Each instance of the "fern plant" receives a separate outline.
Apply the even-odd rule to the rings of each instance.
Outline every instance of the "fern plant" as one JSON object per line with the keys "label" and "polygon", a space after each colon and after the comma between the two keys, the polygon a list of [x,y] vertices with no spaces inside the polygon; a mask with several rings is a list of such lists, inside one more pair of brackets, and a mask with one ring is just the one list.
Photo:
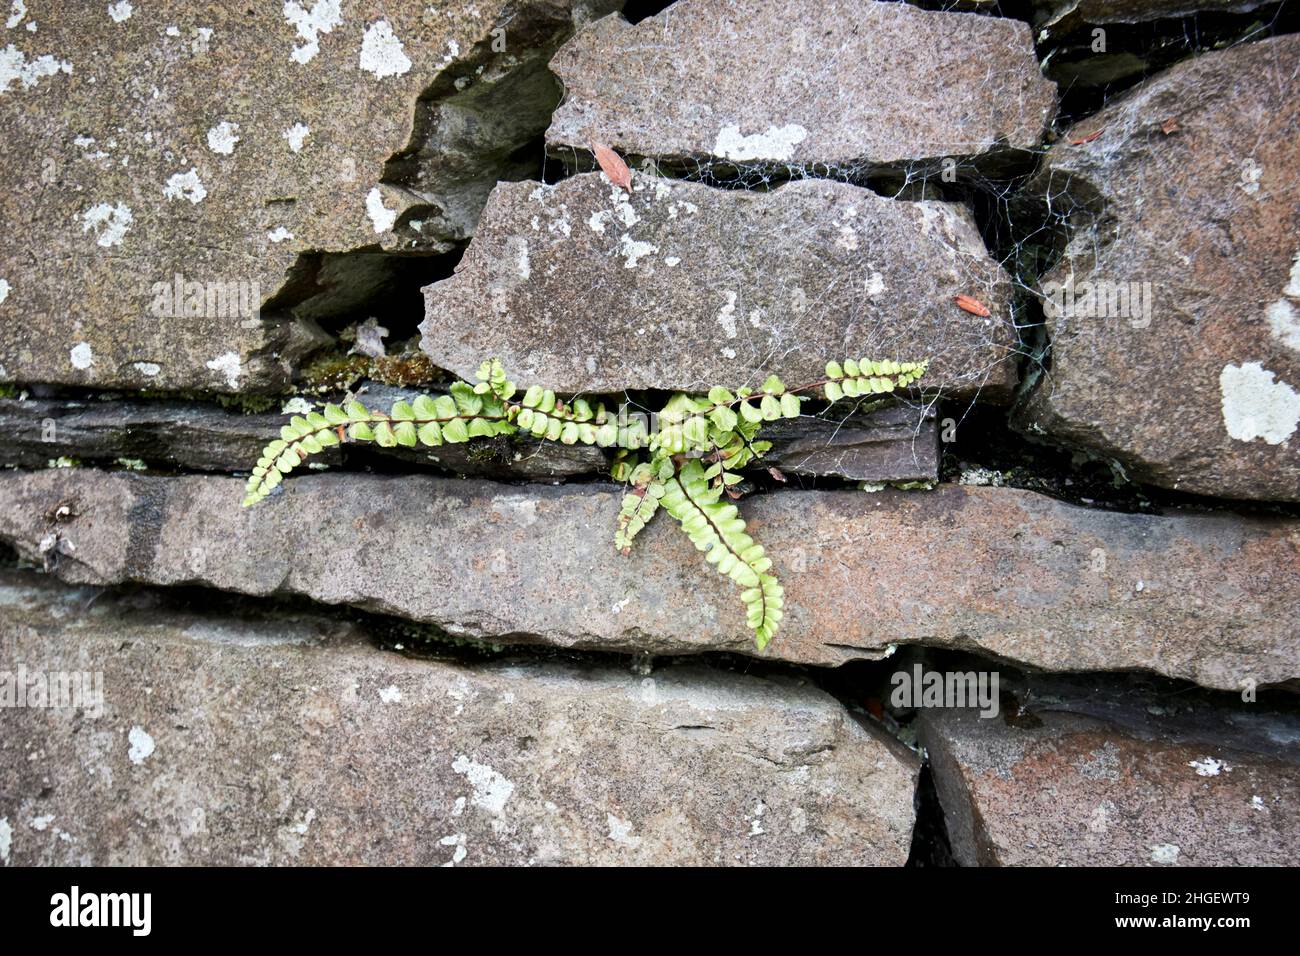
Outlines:
{"label": "fern plant", "polygon": [[613,543],[626,556],[636,537],[661,508],[676,520],[706,560],[741,589],[741,599],[759,651],[767,648],[783,618],[783,591],[762,545],[752,539],[735,503],[743,471],[770,449],[771,443],[757,439],[764,422],[800,416],[802,402],[815,393],[830,401],[888,395],[913,384],[924,374],[928,363],[860,360],[827,363],[823,379],[790,389],[772,375],[758,389],[714,387],[705,395],[673,394],[650,427],[641,418],[612,414],[603,404],[578,397],[567,401],[536,384],[520,394],[497,359],[481,364],[475,384],[457,382],[444,394],[396,402],[387,413],[371,410],[358,401],[325,405],[322,411],[293,417],[263,452],[248,481],[242,505],[251,507],[271,494],[294,468],[324,448],[346,442],[373,442],[383,447],[461,443],[473,438],[525,432],[546,440],[616,449],[611,476],[628,485],[618,517]]}

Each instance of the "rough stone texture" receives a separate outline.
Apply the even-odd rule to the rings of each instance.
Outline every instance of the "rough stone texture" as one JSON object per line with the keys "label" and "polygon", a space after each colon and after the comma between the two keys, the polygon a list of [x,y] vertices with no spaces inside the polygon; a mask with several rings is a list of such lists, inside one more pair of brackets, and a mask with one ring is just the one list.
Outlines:
{"label": "rough stone texture", "polygon": [[[1227,498],[1300,499],[1300,247],[1296,246],[1300,216],[1300,108],[1294,66],[1300,59],[1300,36],[1287,36],[1202,56],[1149,81],[1069,132],[1050,152],[1033,190],[1048,196],[1053,210],[1071,213],[1076,230],[1061,262],[1044,277],[1044,283],[1151,283],[1150,316],[1103,318],[1049,315],[1053,362],[1019,419],[1022,428],[1101,452],[1122,462],[1137,478],[1166,487]],[[1072,146],[1097,131],[1096,140]]]}
{"label": "rough stone texture", "polygon": [[[593,172],[555,184],[503,183],[492,192],[475,238],[452,277],[427,287],[422,347],[434,363],[469,379],[486,356],[498,355],[516,381],[541,383],[560,392],[617,392],[625,389],[757,385],[772,371],[792,385],[821,379],[828,358],[931,359],[925,384],[963,396],[1005,397],[1017,379],[1011,352],[1017,339],[1010,311],[1012,286],[1006,273],[989,255],[966,207],[945,203],[895,201],[849,184],[807,180],[789,183],[772,192],[740,192],[635,173],[630,195]],[[968,314],[953,303],[956,294],[974,295],[992,311],[990,319]]]}
{"label": "rough stone texture", "polygon": [[[202,584],[252,595],[291,593],[425,621],[455,636],[662,654],[723,650],[754,653],[736,590],[706,565],[677,526],[661,517],[642,533],[630,558],[618,556],[611,543],[620,492],[608,486],[522,488],[419,476],[396,478],[343,474],[292,479],[284,493],[253,509],[238,508],[243,483],[236,478],[110,475],[86,469],[0,474],[0,536],[29,558],[57,557],[57,574],[72,583]],[[788,492],[749,499],[741,506],[755,536],[767,546],[786,591],[787,617],[765,656],[820,665],[881,656],[891,644],[922,643],[976,650],[1048,670],[1149,670],[1219,688],[1283,682],[1300,676],[1295,610],[1300,593],[1300,523],[1217,514],[1156,517],[1087,510],[1013,489],[942,485],[936,492]],[[60,523],[53,514],[61,503],[73,513]]]}
{"label": "rough stone texture", "polygon": [[[599,14],[615,5],[565,0],[394,2],[321,0],[236,6],[210,0],[163,0],[135,5],[130,17],[111,16],[107,4],[28,0],[25,14],[39,29],[8,29],[0,80],[0,126],[7,158],[0,172],[0,214],[10,226],[0,264],[8,294],[0,304],[0,380],[169,389],[252,390],[279,386],[297,355],[315,342],[311,323],[294,319],[295,311],[314,319],[357,303],[389,282],[394,260],[372,253],[442,253],[469,236],[484,197],[498,179],[536,175],[535,166],[511,155],[542,132],[559,92],[544,63],[573,28],[574,8]],[[174,284],[178,275],[215,295],[194,314],[173,316],[153,287]],[[492,51],[493,29],[508,21],[505,51]],[[217,285],[245,292],[220,305]]]}
{"label": "rough stone texture", "polygon": [[622,670],[519,661],[468,665],[408,658],[369,647],[355,626],[322,615],[214,617],[154,602],[55,588],[9,574],[0,580],[0,671],[102,671],[106,707],[98,718],[67,710],[28,708],[6,712],[0,743],[0,817],[12,832],[0,864],[98,864],[702,864],[901,865],[908,857],[918,759],[861,725],[826,693],[791,679],[765,679],[696,667],[670,667],[644,677]]}
{"label": "rough stone texture", "polygon": [[[921,710],[918,731],[929,757],[955,859],[964,865],[1107,866],[1193,865],[1199,866],[1291,865],[1300,851],[1300,823],[1294,809],[1300,790],[1300,758],[1295,743],[1300,732],[1296,716],[1255,713],[1259,705],[1243,704],[1237,709],[1200,707],[1198,715],[1155,718],[1150,713],[1165,713],[1148,695],[1131,694],[1124,701],[1105,701],[1108,690],[1090,686],[1085,699],[1061,699],[1053,688],[1015,715],[981,719],[976,710]],[[1075,710],[1101,710],[1106,702],[1106,717]]]}
{"label": "rough stone texture", "polygon": [[[1008,19],[919,10],[908,5],[847,0],[681,0],[634,27],[615,14],[582,29],[550,62],[567,94],[546,135],[549,151],[565,159],[595,140],[628,154],[694,167],[698,161],[774,165],[824,164],[852,174],[915,160],[952,156],[977,160],[991,152],[1036,147],[1055,110],[1055,87],[1041,76],[1028,24]],[[936,95],[935,77],[942,77],[942,95]]]}
{"label": "rough stone texture", "polygon": [[934,404],[919,408],[900,403],[868,414],[836,418],[806,417],[795,420],[782,419],[764,426],[762,437],[773,442],[773,447],[761,460],[789,474],[840,477],[850,480],[871,482],[902,481],[933,481],[938,479],[939,438]]}

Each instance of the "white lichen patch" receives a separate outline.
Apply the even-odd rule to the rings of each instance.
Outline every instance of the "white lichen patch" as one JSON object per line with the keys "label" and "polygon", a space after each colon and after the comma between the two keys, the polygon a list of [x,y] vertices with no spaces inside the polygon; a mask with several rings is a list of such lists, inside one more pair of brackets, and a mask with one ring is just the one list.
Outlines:
{"label": "white lichen patch", "polygon": [[379,697],[382,703],[400,703],[403,698],[400,689],[394,685],[379,689]]}
{"label": "white lichen patch", "polygon": [[5,25],[7,29],[13,29],[20,25],[27,13],[25,0],[12,0],[11,7],[11,13],[7,20]]}
{"label": "white lichen patch", "polygon": [[319,35],[329,33],[342,22],[341,9],[341,0],[318,0],[308,9],[293,0],[286,0],[283,7],[283,15],[286,21],[295,28],[298,36],[302,43],[294,48],[290,55],[292,59],[300,64],[307,64],[320,52]]}
{"label": "white lichen patch", "polygon": [[131,209],[123,203],[119,202],[115,204],[100,203],[91,207],[82,214],[83,232],[93,232],[98,245],[105,248],[120,245],[126,233],[133,222],[133,215]]}
{"label": "white lichen patch", "polygon": [[366,211],[376,234],[381,234],[392,229],[397,219],[398,211],[389,209],[384,204],[380,188],[376,187],[371,189],[367,195],[365,203]]}
{"label": "white lichen patch", "polygon": [[1245,159],[1240,168],[1240,177],[1237,185],[1249,195],[1256,196],[1259,192],[1261,179],[1264,171],[1262,166],[1252,157]]}
{"label": "white lichen patch", "polygon": [[738,333],[737,328],[737,323],[735,315],[737,298],[737,293],[733,291],[725,291],[727,301],[719,310],[717,314],[717,321],[728,338],[736,338]]}
{"label": "white lichen patch", "polygon": [[11,290],[10,283],[4,279],[0,279],[0,304],[3,304],[7,299]]}
{"label": "white lichen patch", "polygon": [[287,142],[290,150],[295,153],[300,152],[304,145],[306,139],[310,132],[310,127],[300,122],[298,122],[286,129],[282,132],[282,136]]}
{"label": "white lichen patch", "polygon": [[223,120],[208,130],[206,137],[208,146],[214,153],[225,155],[232,154],[240,138],[238,134],[240,124],[230,121]]}
{"label": "white lichen patch", "polygon": [[91,367],[94,361],[93,351],[90,345],[85,342],[81,342],[72,348],[69,353],[70,361],[73,367],[78,370],[85,370]]}
{"label": "white lichen patch", "polygon": [[1187,764],[1194,769],[1197,775],[1205,777],[1212,777],[1217,776],[1222,772],[1229,772],[1233,769],[1225,763],[1212,757],[1207,756],[1197,760],[1191,761]]}
{"label": "white lichen patch", "polygon": [[869,274],[865,284],[865,291],[867,295],[872,297],[882,294],[886,289],[886,284],[883,276],[879,271],[874,271]]}
{"label": "white lichen patch", "polygon": [[129,748],[128,753],[128,758],[132,764],[140,765],[155,752],[155,742],[152,736],[139,726],[133,726],[128,733]]}
{"label": "white lichen patch", "polygon": [[457,773],[465,776],[473,788],[472,803],[477,806],[495,815],[501,815],[514,790],[514,784],[488,765],[475,762],[465,755],[458,755],[452,764],[452,769]]}
{"label": "white lichen patch", "polygon": [[1177,863],[1181,850],[1179,846],[1171,844],[1158,844],[1151,847],[1150,859],[1155,863],[1165,865],[1173,865]]}
{"label": "white lichen patch", "polygon": [[231,351],[204,363],[206,367],[222,377],[229,388],[233,389],[237,388],[242,371],[242,367],[238,353]]}
{"label": "white lichen patch", "polygon": [[765,160],[786,161],[792,158],[796,147],[807,139],[808,133],[805,128],[796,124],[789,124],[779,127],[771,126],[765,131],[743,136],[738,125],[726,125],[719,131],[713,150],[714,154],[728,159],[741,160]]}
{"label": "white lichen patch", "polygon": [[161,367],[157,363],[149,362],[135,362],[132,366],[137,372],[146,377],[155,377],[161,372]]}
{"label": "white lichen patch", "polygon": [[1248,442],[1261,438],[1270,445],[1280,445],[1294,434],[1300,419],[1300,393],[1257,362],[1247,362],[1240,366],[1227,364],[1220,375],[1222,415],[1227,432],[1233,439]]}
{"label": "white lichen patch", "polygon": [[657,247],[647,242],[634,240],[630,236],[623,234],[620,240],[620,248],[618,254],[625,258],[625,268],[636,268],[640,260],[657,252]]}
{"label": "white lichen patch", "polygon": [[201,202],[207,195],[207,191],[198,174],[196,168],[192,167],[188,171],[176,173],[170,176],[163,190],[164,197],[170,200],[185,199],[194,204]]}
{"label": "white lichen patch", "polygon": [[411,60],[406,56],[402,42],[395,35],[389,23],[381,19],[367,29],[363,38],[359,59],[360,69],[371,73],[380,79],[392,76],[404,74],[409,71],[412,65]]}
{"label": "white lichen patch", "polygon": [[312,402],[301,396],[297,396],[285,401],[282,405],[282,409],[281,413],[287,415],[306,415],[311,413],[315,407]]}
{"label": "white lichen patch", "polygon": [[633,835],[631,823],[620,819],[612,814],[607,814],[608,836],[610,840],[619,845],[631,849],[639,848],[642,841],[641,837]]}
{"label": "white lichen patch", "polygon": [[1289,348],[1300,351],[1300,251],[1294,257],[1287,285],[1282,291],[1282,297],[1267,307],[1266,316],[1272,334]]}
{"label": "white lichen patch", "polygon": [[40,80],[61,73],[68,74],[72,73],[72,65],[68,62],[47,54],[28,61],[25,53],[10,43],[0,53],[0,93],[7,93],[16,81],[25,89],[33,88]]}
{"label": "white lichen patch", "polygon": [[133,7],[129,0],[118,0],[120,2],[110,3],[107,8],[108,15],[114,22],[121,23],[129,19],[132,15],[133,11]]}
{"label": "white lichen patch", "polygon": [[466,834],[454,834],[442,838],[439,842],[441,846],[454,847],[452,858],[447,862],[442,864],[443,867],[451,867],[463,861],[467,857],[466,838]]}
{"label": "white lichen patch", "polygon": [[7,865],[9,864],[12,844],[12,827],[7,818],[0,818],[0,861]]}
{"label": "white lichen patch", "polygon": [[280,226],[275,229],[267,232],[267,238],[273,243],[279,243],[294,238],[293,233],[283,226]]}

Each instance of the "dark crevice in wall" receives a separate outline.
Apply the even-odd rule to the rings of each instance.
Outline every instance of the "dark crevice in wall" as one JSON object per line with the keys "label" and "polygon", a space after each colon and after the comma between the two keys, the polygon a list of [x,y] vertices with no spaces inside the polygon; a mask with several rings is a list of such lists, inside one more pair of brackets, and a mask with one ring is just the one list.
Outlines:
{"label": "dark crevice in wall", "polygon": [[623,5],[622,15],[633,25],[658,14],[672,5],[675,0],[631,0]]}
{"label": "dark crevice in wall", "polygon": [[896,0],[926,10],[935,11],[972,13],[1026,21],[1032,21],[1033,13],[1031,0]]}
{"label": "dark crevice in wall", "polygon": [[394,254],[377,250],[361,250],[345,253],[312,253],[301,256],[289,281],[267,304],[267,310],[287,309],[300,318],[313,321],[333,336],[350,324],[373,317],[389,330],[390,340],[396,341],[414,336],[425,312],[421,287],[451,276],[464,251],[463,244],[450,252],[439,254]]}
{"label": "dark crevice in wall", "polygon": [[[1057,82],[1061,98],[1057,127],[1062,130],[1101,109],[1107,102],[1151,76],[1192,56],[1242,43],[1300,31],[1300,2],[1284,0],[1244,13],[1207,11],[1183,17],[1132,23],[1090,24],[1072,16],[1057,26],[1047,25],[1045,39],[1041,31],[1035,36],[1045,75]],[[1104,51],[1094,52],[1094,45],[1104,42]]]}
{"label": "dark crevice in wall", "polygon": [[906,866],[912,868],[954,867],[958,865],[954,860],[943,810],[939,798],[932,769],[928,762],[922,767],[914,800],[916,813],[912,837],[912,842]]}

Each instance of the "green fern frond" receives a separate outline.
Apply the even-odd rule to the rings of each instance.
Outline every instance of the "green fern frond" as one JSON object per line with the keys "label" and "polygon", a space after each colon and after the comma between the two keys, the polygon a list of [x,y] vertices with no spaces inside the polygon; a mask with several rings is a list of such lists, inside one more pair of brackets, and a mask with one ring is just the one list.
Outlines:
{"label": "green fern frond", "polygon": [[721,488],[710,484],[698,460],[689,460],[682,466],[677,475],[667,481],[661,503],[664,509],[677,520],[697,549],[705,553],[706,560],[743,589],[741,598],[746,607],[747,625],[754,630],[758,649],[764,649],[776,632],[783,615],[783,589],[775,577],[767,573],[772,563],[763,550],[745,531],[745,523],[734,505],[720,501]]}
{"label": "green fern frond", "polygon": [[566,402],[553,391],[534,384],[520,395],[497,358],[481,364],[476,384],[454,383],[446,394],[396,402],[388,414],[373,412],[357,401],[294,417],[265,449],[248,482],[243,503],[246,507],[264,499],[308,456],[348,440],[391,446],[437,445],[521,431],[546,440],[616,449],[609,473],[615,480],[632,484],[622,500],[614,542],[624,554],[661,507],[674,517],[707,560],[738,585],[759,650],[764,650],[778,629],[783,615],[783,588],[770,571],[772,562],[747,533],[736,506],[723,500],[743,479],[741,472],[772,448],[757,436],[766,422],[801,416],[802,393],[821,393],[828,401],[888,395],[913,384],[927,371],[928,362],[856,359],[827,363],[824,380],[790,388],[773,374],[758,389],[714,387],[705,395],[673,394],[659,414],[658,428],[650,432],[642,416],[610,415],[602,404],[576,398]]}
{"label": "green fern frond", "polygon": [[383,447],[427,445],[433,446],[516,432],[513,420],[518,411],[500,399],[491,389],[482,395],[465,382],[452,384],[447,395],[420,395],[410,402],[397,401],[388,414],[372,411],[356,400],[343,405],[327,404],[322,411],[294,417],[281,430],[281,437],[265,447],[246,485],[242,506],[251,507],[267,497],[293,469],[302,464],[308,457],[345,441],[373,442]]}
{"label": "green fern frond", "polygon": [[657,511],[665,491],[665,484],[656,477],[655,469],[649,464],[641,464],[634,469],[630,477],[633,487],[623,498],[615,534],[615,546],[624,555],[629,554],[635,537],[648,523]]}
{"label": "green fern frond", "polygon": [[865,359],[846,359],[843,364],[833,361],[827,363],[825,371],[828,380],[824,384],[824,393],[827,400],[833,402],[845,397],[852,398],[891,393],[910,385],[926,373],[929,361],[901,363],[893,360],[875,361]]}

